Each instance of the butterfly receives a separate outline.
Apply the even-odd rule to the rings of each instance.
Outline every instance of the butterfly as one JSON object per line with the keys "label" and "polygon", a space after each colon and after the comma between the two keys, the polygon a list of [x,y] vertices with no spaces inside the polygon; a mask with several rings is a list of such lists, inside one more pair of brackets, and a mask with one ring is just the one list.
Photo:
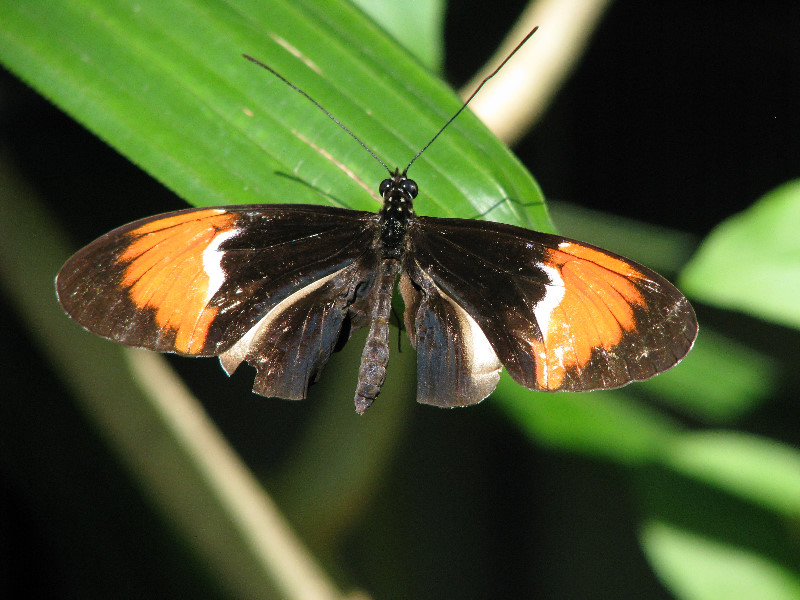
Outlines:
{"label": "butterfly", "polygon": [[677,364],[691,349],[699,328],[691,304],[670,282],[646,267],[603,249],[563,237],[494,222],[415,215],[413,204],[419,189],[406,170],[395,169],[378,185],[383,207],[376,213],[318,205],[264,204],[188,209],[138,220],[104,235],[70,257],[56,278],[57,298],[68,315],[89,331],[125,345],[190,356],[217,356],[229,375],[245,360],[256,369],[253,391],[267,397],[303,399],[334,351],[341,348],[356,328],[369,327],[360,366],[354,400],[357,412],[362,414],[379,395],[388,363],[392,295],[397,285],[405,304],[404,325],[417,354],[417,401],[445,408],[479,403],[496,389],[503,366],[516,383],[536,391],[583,391],[614,388],[655,376]]}

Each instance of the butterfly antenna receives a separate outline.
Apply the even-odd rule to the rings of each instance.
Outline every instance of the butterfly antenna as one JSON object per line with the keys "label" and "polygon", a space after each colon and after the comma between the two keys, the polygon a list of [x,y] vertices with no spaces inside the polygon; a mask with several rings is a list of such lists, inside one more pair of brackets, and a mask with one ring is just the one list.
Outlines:
{"label": "butterfly antenna", "polygon": [[252,57],[246,54],[241,55],[246,59],[268,71],[278,78],[292,89],[304,96],[318,108],[328,117],[355,140],[377,161],[392,175],[392,170],[382,161],[374,151],[370,148],[346,126],[323,106],[306,92],[295,85],[271,67]]}
{"label": "butterfly antenna", "polygon": [[538,26],[532,29],[501,63],[492,73],[485,77],[470,96],[458,110],[440,129],[430,140],[411,160],[404,171],[405,174],[415,161],[439,136],[466,108],[472,100],[486,83],[500,71],[503,67],[528,40],[538,29]]}

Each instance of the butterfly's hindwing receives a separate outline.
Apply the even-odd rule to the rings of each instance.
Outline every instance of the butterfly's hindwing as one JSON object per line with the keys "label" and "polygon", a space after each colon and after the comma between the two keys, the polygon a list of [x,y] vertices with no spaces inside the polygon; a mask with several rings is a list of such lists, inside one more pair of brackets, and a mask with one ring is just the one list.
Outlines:
{"label": "butterfly's hindwing", "polygon": [[479,326],[466,311],[440,290],[426,274],[409,262],[410,275],[405,273],[400,281],[400,288],[406,305],[405,322],[408,333],[417,351],[417,402],[447,407],[464,406],[480,402],[493,391],[499,381],[501,365],[494,351]]}
{"label": "butterfly's hindwing", "polygon": [[252,391],[265,396],[293,399],[302,399],[306,397],[309,383],[316,381],[339,341],[350,308],[359,300],[359,296],[373,288],[378,253],[370,252],[363,255],[346,267],[328,275],[300,289],[276,305],[233,346],[220,356],[221,365],[230,375],[244,359],[258,370]]}

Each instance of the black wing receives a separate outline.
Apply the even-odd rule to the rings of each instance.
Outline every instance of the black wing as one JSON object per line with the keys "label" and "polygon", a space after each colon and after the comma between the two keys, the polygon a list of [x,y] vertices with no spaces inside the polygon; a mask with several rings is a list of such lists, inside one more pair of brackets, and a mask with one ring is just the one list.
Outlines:
{"label": "black wing", "polygon": [[66,312],[88,330],[127,345],[193,356],[220,355],[223,366],[229,373],[245,358],[259,369],[254,392],[289,398],[304,397],[309,380],[315,378],[333,350],[346,319],[353,319],[356,326],[364,309],[352,306],[371,285],[376,261],[377,214],[312,205],[253,205],[185,210],[144,219],[112,231],[78,252],[64,265],[57,278],[57,295]]}
{"label": "black wing", "polygon": [[494,389],[499,375],[494,374],[501,363],[518,383],[531,389],[550,391],[582,391],[613,388],[649,378],[675,365],[690,350],[697,333],[697,322],[690,304],[673,285],[652,271],[625,258],[584,243],[508,225],[472,220],[419,217],[409,226],[410,250],[406,257],[407,328],[418,349],[419,401],[442,405],[460,405],[478,402]]}

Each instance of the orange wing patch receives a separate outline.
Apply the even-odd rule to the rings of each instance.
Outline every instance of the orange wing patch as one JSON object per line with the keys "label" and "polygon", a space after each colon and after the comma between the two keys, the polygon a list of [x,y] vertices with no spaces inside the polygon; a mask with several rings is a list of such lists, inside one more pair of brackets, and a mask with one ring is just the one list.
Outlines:
{"label": "orange wing patch", "polygon": [[544,342],[536,341],[532,343],[537,363],[537,384],[541,389],[555,390],[561,387],[568,369],[573,368],[580,370],[588,364],[595,348],[611,349],[620,342],[625,332],[635,329],[634,305],[645,306],[645,299],[633,281],[645,276],[627,262],[591,248],[564,241],[557,249],[548,250],[547,270],[554,282],[536,312]]}
{"label": "orange wing patch", "polygon": [[193,354],[200,352],[205,343],[209,328],[219,309],[207,306],[210,297],[219,286],[219,282],[212,282],[215,267],[218,271],[221,266],[207,263],[206,251],[225,231],[233,231],[235,216],[218,209],[189,212],[150,222],[127,233],[133,240],[117,260],[121,263],[126,263],[122,285],[127,287],[130,298],[140,309],[154,309],[156,323],[162,328],[176,330],[175,349],[180,353]]}

